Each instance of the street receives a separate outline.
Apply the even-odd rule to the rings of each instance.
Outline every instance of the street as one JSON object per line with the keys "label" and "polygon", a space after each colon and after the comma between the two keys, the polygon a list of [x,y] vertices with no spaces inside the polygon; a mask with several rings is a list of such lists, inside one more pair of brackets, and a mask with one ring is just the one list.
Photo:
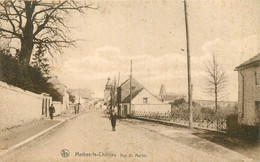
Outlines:
{"label": "street", "polygon": [[3,157],[0,161],[86,161],[162,161],[160,162],[169,161],[217,161],[221,162],[226,161],[246,161],[249,159],[240,154],[205,140],[203,140],[191,134],[189,130],[187,129],[164,126],[159,124],[130,119],[119,119],[117,122],[116,132],[112,131],[111,125],[109,119],[105,115],[103,110],[95,110],[79,115],[79,116],[64,123],[50,132],[31,142],[21,147],[10,152]]}

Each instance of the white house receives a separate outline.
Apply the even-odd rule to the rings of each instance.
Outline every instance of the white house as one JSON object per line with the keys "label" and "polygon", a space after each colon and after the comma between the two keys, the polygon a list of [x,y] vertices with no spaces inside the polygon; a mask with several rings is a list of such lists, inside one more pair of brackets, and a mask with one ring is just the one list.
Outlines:
{"label": "white house", "polygon": [[[130,103],[131,97],[129,91],[128,89],[127,91],[127,86],[123,86],[126,84],[128,85],[129,79],[121,85],[119,89],[121,92],[117,94],[121,94],[120,101],[118,111],[118,115],[124,117],[131,115],[133,112],[166,112],[171,111],[171,105],[169,104],[164,103],[149,91],[134,79],[132,81],[133,84],[132,89],[132,94],[131,109],[130,107]],[[128,92],[127,96],[122,98],[122,94],[126,94],[125,93],[124,91]]]}
{"label": "white house", "polygon": [[244,125],[253,126],[257,126],[259,129],[260,119],[260,53],[255,56],[247,61],[238,66],[235,70],[238,71],[238,80],[239,84],[238,89],[238,111],[239,123]]}

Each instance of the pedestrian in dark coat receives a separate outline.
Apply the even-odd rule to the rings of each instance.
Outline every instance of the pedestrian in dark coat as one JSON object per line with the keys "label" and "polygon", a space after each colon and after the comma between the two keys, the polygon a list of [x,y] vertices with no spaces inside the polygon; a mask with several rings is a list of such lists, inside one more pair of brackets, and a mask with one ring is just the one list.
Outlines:
{"label": "pedestrian in dark coat", "polygon": [[77,106],[75,104],[74,109],[75,115],[77,112]]}
{"label": "pedestrian in dark coat", "polygon": [[115,112],[112,112],[110,116],[111,123],[112,127],[112,131],[115,131],[116,124],[117,116]]}
{"label": "pedestrian in dark coat", "polygon": [[80,104],[81,103],[78,103],[77,110],[77,114],[79,114]]}
{"label": "pedestrian in dark coat", "polygon": [[52,103],[51,106],[49,108],[49,114],[51,119],[53,119],[53,114],[55,113],[55,109]]}

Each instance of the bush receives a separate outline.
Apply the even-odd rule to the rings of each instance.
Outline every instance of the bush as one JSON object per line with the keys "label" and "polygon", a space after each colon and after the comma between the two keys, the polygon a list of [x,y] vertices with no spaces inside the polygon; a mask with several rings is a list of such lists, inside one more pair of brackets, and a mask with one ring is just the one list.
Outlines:
{"label": "bush", "polygon": [[19,87],[25,90],[31,91],[39,94],[44,92],[50,94],[53,98],[54,99],[52,100],[61,101],[61,94],[55,89],[54,89],[52,84],[51,84],[46,81],[50,78],[48,77],[43,77],[43,75],[40,69],[29,65],[22,65],[16,58],[9,54],[9,52],[10,51],[0,50],[0,80],[12,85]]}
{"label": "bush", "polygon": [[178,107],[183,104],[187,104],[187,103],[184,98],[179,98],[181,99],[177,99],[172,102],[170,102],[170,103],[172,107]]}

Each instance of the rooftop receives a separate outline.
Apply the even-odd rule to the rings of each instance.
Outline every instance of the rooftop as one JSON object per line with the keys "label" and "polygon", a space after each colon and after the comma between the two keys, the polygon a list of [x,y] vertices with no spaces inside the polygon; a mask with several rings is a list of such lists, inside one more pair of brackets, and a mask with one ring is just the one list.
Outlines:
{"label": "rooftop", "polygon": [[[138,95],[143,89],[142,87],[141,89],[139,89],[137,90],[132,93],[132,99]],[[124,103],[129,103],[130,101],[131,96],[129,95],[121,102]]]}
{"label": "rooftop", "polygon": [[260,53],[257,54],[257,55],[253,57],[241,64],[234,69],[237,70],[241,68],[243,68],[247,66],[252,65],[256,63],[260,63]]}

